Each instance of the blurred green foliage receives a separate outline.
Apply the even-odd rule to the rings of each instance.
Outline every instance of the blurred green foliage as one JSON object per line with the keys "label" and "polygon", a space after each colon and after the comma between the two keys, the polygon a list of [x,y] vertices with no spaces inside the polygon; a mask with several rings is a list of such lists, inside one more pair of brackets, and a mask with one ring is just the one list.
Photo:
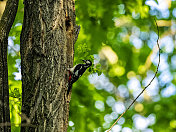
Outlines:
{"label": "blurred green foliage", "polygon": [[14,72],[15,73],[19,73],[20,67],[20,53],[19,49],[20,45],[20,36],[22,27],[23,15],[24,11],[23,10],[24,6],[23,4],[23,0],[19,0],[19,5],[16,18],[14,23],[12,27],[9,35],[9,39],[8,54],[8,76],[9,82],[9,93],[10,99],[9,97],[10,111],[11,129],[12,132],[20,132],[20,126],[21,120],[20,116],[22,101],[22,84],[20,79],[16,80]]}
{"label": "blurred green foliage", "polygon": [[[161,51],[162,49],[161,67],[155,81],[154,90],[153,92],[145,92],[142,96],[128,112],[124,116],[117,124],[116,131],[120,130],[124,132],[127,130],[137,132],[141,131],[158,132],[172,132],[176,131],[176,108],[175,104],[176,100],[176,91],[169,92],[167,88],[172,86],[173,90],[176,83],[176,76],[174,64],[176,64],[174,60],[175,48],[175,35],[176,27],[174,26],[176,23],[175,19],[176,15],[176,2],[168,0],[168,8],[160,9],[161,4],[155,0],[153,0],[153,5],[159,5],[157,6],[149,6],[145,0],[100,0],[96,1],[92,0],[76,0],[76,15],[77,24],[81,26],[79,37],[75,45],[75,53],[74,64],[81,63],[81,59],[89,59],[94,61],[94,65],[73,85],[72,96],[70,107],[70,114],[68,131],[73,132],[88,132],[92,131],[101,132],[107,130],[113,123],[120,114],[119,110],[123,107],[128,107],[129,105],[136,96],[135,91],[139,92],[142,90],[140,86],[146,86],[145,79],[148,79],[148,76],[154,74],[158,60],[156,50],[157,29],[154,21],[154,17],[158,20],[164,20],[164,22],[158,21],[159,25]],[[12,131],[16,132],[20,131],[19,123],[20,125],[21,95],[21,80],[15,80],[15,71],[17,74],[20,70],[20,55],[18,46],[20,43],[20,34],[22,25],[23,13],[23,7],[22,0],[20,1],[18,13],[13,26],[11,30],[9,39],[13,40],[13,44],[9,44],[8,62],[9,76],[10,100],[11,120],[12,124]],[[171,41],[167,40],[168,41],[163,40],[168,36],[171,37]],[[166,44],[173,43],[168,47],[173,48],[169,51]],[[162,11],[170,13],[168,17],[167,14],[162,14]],[[134,80],[136,79],[139,84],[135,86]],[[152,55],[157,60],[151,59]],[[168,65],[165,69],[162,67]],[[166,61],[162,62],[165,57]],[[166,24],[170,21],[170,25]],[[116,105],[121,103],[124,105]],[[137,123],[141,121],[141,125]]]}

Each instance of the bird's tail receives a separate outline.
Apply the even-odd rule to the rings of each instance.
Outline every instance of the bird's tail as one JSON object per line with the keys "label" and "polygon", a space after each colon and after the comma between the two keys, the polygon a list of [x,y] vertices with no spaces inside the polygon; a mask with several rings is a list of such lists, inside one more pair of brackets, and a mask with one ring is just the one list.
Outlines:
{"label": "bird's tail", "polygon": [[72,88],[72,84],[69,82],[68,84],[67,95],[68,96]]}

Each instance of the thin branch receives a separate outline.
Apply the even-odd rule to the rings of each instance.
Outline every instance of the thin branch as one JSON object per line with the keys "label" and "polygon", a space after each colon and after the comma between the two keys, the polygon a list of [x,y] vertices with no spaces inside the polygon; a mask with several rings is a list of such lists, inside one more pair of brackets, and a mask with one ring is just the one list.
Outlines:
{"label": "thin branch", "polygon": [[0,123],[0,127],[7,126],[12,126],[17,125],[23,127],[31,127],[36,128],[37,126],[38,125],[34,125],[27,123],[22,123],[18,124],[9,122],[4,122],[6,123]]}
{"label": "thin branch", "polygon": [[157,23],[155,19],[154,20],[155,22],[157,27],[158,35],[157,44],[159,51],[159,59],[156,71],[154,76],[148,84],[148,85],[144,87],[144,88],[140,93],[133,101],[128,107],[119,117],[114,123],[106,132],[110,132],[110,131],[113,127],[120,119],[131,107],[141,95],[151,84],[155,78],[158,72],[159,67],[160,63],[160,53],[159,38],[159,31]]}
{"label": "thin branch", "polygon": [[[10,122],[10,118],[9,103],[9,96],[8,79],[8,74],[7,57],[8,37],[10,30],[14,22],[18,7],[18,1],[20,0],[8,0],[6,4],[6,6],[0,21],[0,95],[1,99],[0,100],[0,104],[2,104],[2,107],[0,107],[0,122],[4,123],[5,122]],[[1,127],[1,131],[4,132],[10,132],[10,127],[4,126],[5,127]]]}

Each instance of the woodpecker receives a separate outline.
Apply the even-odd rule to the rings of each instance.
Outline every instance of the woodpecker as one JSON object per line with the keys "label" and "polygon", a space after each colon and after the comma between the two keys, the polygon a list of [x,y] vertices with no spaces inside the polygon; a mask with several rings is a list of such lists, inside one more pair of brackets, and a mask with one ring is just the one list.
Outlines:
{"label": "woodpecker", "polygon": [[89,60],[81,60],[85,63],[83,64],[78,64],[73,67],[74,68],[69,68],[68,72],[69,70],[69,79],[68,86],[67,95],[68,95],[71,89],[73,83],[77,81],[83,74],[86,70],[88,68],[92,65],[92,62]]}

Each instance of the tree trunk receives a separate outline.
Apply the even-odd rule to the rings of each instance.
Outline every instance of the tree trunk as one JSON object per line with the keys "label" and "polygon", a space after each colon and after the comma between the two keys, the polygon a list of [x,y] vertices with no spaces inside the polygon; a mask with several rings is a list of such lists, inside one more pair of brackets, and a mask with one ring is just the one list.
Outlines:
{"label": "tree trunk", "polygon": [[24,0],[24,16],[23,27],[21,35],[21,51],[22,85],[22,131],[31,132],[66,132],[68,124],[69,106],[70,97],[67,97],[68,73],[67,68],[72,66],[73,62],[73,46],[78,34],[76,34],[77,27],[75,23],[75,17],[74,0]]}
{"label": "tree trunk", "polygon": [[10,126],[10,119],[9,102],[9,96],[8,79],[8,75],[7,58],[7,54],[8,40],[8,36],[13,23],[15,18],[18,6],[18,0],[8,0],[4,11],[2,17],[0,21],[0,131],[3,132],[9,132],[11,131]]}

